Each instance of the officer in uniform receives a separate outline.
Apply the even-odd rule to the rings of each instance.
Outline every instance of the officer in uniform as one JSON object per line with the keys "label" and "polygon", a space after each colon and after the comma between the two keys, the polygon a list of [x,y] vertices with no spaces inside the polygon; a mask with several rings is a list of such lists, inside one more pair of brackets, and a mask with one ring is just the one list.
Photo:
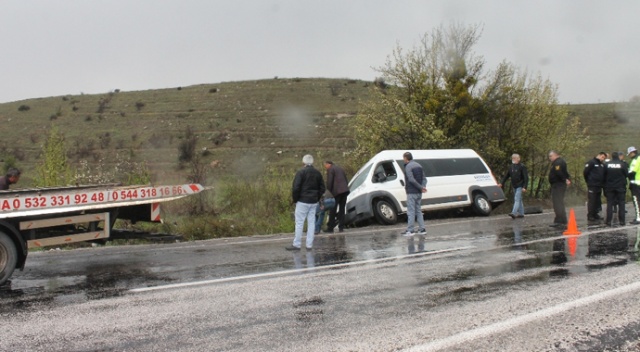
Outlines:
{"label": "officer in uniform", "polygon": [[613,152],[611,160],[605,164],[605,193],[607,200],[607,210],[605,222],[608,227],[612,225],[613,208],[617,205],[619,225],[624,227],[625,223],[625,199],[628,170],[626,164],[619,159],[619,152]]}
{"label": "officer in uniform", "polygon": [[606,158],[606,152],[600,152],[597,156],[587,162],[584,169],[583,174],[585,180],[588,188],[588,207],[587,205],[588,212],[587,217],[588,221],[593,222],[601,219],[598,213],[601,208],[601,202],[602,190],[604,183],[604,175],[605,171],[603,163]]}
{"label": "officer in uniform", "polygon": [[635,225],[640,224],[640,210],[639,206],[640,198],[640,158],[638,158],[637,151],[635,147],[632,146],[627,149],[627,154],[631,159],[628,170],[628,176],[630,180],[629,185],[635,210],[634,220],[630,223]]}
{"label": "officer in uniform", "polygon": [[549,226],[551,227],[565,227],[568,222],[564,203],[564,199],[567,187],[571,184],[571,177],[568,172],[566,163],[557,152],[553,150],[549,152],[549,159],[551,162],[551,167],[549,175],[549,181],[551,185],[551,194],[555,216],[554,223]]}

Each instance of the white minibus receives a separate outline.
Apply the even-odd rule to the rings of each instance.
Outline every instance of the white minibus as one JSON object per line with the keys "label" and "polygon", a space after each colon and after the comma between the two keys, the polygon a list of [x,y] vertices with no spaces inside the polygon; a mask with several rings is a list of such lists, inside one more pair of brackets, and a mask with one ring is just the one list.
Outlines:
{"label": "white minibus", "polygon": [[405,187],[403,154],[408,151],[412,153],[413,159],[421,165],[427,179],[427,190],[422,199],[422,211],[463,208],[472,208],[478,215],[488,216],[493,208],[505,201],[505,196],[484,160],[472,149],[443,149],[441,150],[386,150],[379,153],[369,160],[354,176],[349,183],[350,193],[348,197],[346,209],[346,223],[355,223],[367,219],[374,218],[381,224],[396,224],[399,215],[407,212]]}

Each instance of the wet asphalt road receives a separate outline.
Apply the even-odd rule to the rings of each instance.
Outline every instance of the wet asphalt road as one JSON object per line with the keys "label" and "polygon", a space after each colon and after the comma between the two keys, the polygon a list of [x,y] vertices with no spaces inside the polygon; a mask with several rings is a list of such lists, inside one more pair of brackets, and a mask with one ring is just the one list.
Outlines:
{"label": "wet asphalt road", "polygon": [[546,213],[515,220],[502,216],[427,221],[429,235],[406,238],[397,235],[403,227],[365,227],[317,237],[312,251],[287,252],[283,248],[291,242],[292,234],[183,243],[31,253],[24,272],[16,272],[9,287],[0,288],[0,351],[413,351],[640,351],[640,268],[637,255],[640,227],[586,229],[583,208],[576,208],[581,237],[563,237],[562,232],[548,227],[553,215]]}

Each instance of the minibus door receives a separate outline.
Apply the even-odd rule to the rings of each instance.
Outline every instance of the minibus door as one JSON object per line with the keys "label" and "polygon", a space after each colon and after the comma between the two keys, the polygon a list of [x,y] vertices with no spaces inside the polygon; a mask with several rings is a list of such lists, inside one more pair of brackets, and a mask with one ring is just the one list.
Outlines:
{"label": "minibus door", "polygon": [[396,209],[398,213],[406,212],[406,195],[404,187],[404,180],[403,173],[399,170],[396,162],[392,160],[386,160],[388,161],[383,161],[377,164],[374,170],[372,182],[376,185],[375,189],[389,193],[397,200],[401,207],[401,209]]}

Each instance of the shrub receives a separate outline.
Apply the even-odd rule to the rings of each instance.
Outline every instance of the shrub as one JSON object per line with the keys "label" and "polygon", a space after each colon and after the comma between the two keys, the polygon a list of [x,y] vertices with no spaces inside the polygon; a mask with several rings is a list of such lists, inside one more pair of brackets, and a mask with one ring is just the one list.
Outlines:
{"label": "shrub", "polygon": [[18,111],[26,111],[30,110],[30,107],[27,105],[21,105],[18,107]]}
{"label": "shrub", "polygon": [[142,110],[142,109],[145,105],[145,103],[138,101],[140,102],[136,102],[135,106],[138,112]]}
{"label": "shrub", "polygon": [[182,168],[184,162],[189,162],[194,158],[197,141],[197,137],[189,125],[185,131],[185,134],[183,139],[178,146],[178,157],[179,167]]}

